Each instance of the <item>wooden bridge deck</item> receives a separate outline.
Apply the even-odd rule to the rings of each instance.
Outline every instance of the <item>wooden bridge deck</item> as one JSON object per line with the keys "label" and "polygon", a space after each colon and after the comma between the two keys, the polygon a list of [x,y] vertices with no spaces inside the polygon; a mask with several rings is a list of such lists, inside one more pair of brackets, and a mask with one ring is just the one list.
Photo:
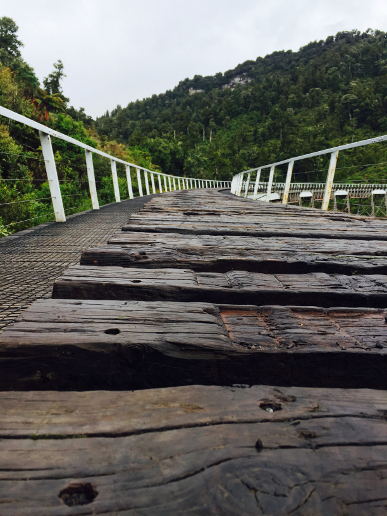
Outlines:
{"label": "wooden bridge deck", "polygon": [[103,244],[83,250],[80,263],[67,269],[53,284],[53,298],[37,300],[0,334],[0,470],[0,512],[3,516],[92,514],[152,515],[383,515],[387,513],[387,391],[387,241],[385,222],[240,199],[218,190],[201,191],[191,190],[156,196]]}

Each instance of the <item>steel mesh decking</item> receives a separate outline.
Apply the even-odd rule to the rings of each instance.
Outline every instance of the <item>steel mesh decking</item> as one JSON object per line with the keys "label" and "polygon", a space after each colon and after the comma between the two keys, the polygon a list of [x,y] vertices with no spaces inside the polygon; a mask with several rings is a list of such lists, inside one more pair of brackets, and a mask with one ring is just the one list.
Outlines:
{"label": "steel mesh decking", "polygon": [[66,223],[58,223],[52,222],[43,225],[0,240],[0,332],[8,324],[15,320],[19,313],[26,308],[37,298],[51,298],[52,286],[54,281],[68,266],[79,263],[82,248],[104,243],[129,220],[131,213],[139,211],[145,203],[154,196],[150,195],[104,206],[99,210],[91,211],[69,217]]}

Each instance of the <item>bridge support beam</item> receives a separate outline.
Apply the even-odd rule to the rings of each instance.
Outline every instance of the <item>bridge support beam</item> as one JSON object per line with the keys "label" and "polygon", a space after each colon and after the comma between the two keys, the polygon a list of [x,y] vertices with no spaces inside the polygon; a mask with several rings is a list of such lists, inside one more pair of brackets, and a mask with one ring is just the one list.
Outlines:
{"label": "bridge support beam", "polygon": [[96,187],[95,177],[93,163],[92,152],[85,149],[85,154],[87,171],[89,186],[90,195],[92,203],[92,209],[99,209],[99,205]]}
{"label": "bridge support beam", "polygon": [[50,136],[42,131],[39,131],[40,138],[44,161],[45,161],[46,172],[49,185],[56,222],[65,222],[66,220],[63,204],[59,183],[56,167]]}
{"label": "bridge support beam", "polygon": [[288,198],[290,189],[292,174],[294,165],[294,161],[290,161],[288,164],[287,174],[286,179],[284,191],[283,195],[282,204],[287,204],[288,202]]}
{"label": "bridge support beam", "polygon": [[120,202],[120,194],[118,182],[117,172],[116,168],[116,164],[115,160],[111,160],[111,165],[113,184],[114,192],[115,196],[115,200],[116,202]]}
{"label": "bridge support beam", "polygon": [[335,172],[338,156],[339,151],[331,152],[330,162],[328,172],[322,204],[321,209],[327,211],[329,206],[330,197],[331,197],[332,188]]}

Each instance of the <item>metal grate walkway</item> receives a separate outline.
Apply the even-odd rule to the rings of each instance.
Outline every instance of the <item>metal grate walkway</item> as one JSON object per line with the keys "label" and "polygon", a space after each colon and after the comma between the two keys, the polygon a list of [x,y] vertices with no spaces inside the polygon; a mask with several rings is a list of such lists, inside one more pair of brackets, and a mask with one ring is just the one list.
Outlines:
{"label": "metal grate walkway", "polygon": [[79,263],[80,255],[83,248],[106,242],[109,237],[123,226],[129,220],[131,213],[139,211],[154,195],[150,195],[104,206],[99,210],[74,215],[68,218],[67,222],[62,224],[50,222],[37,227],[20,232],[0,240],[0,332],[8,324],[15,320],[19,313],[28,307],[35,299],[51,297],[53,281],[62,274],[63,270],[71,265]]}

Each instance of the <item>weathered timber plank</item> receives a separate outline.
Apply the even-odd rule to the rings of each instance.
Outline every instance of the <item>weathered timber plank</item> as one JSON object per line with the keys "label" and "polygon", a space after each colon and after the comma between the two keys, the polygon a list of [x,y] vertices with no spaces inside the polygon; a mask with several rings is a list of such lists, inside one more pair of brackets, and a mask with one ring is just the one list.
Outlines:
{"label": "weathered timber plank", "polygon": [[384,229],[386,221],[368,217],[351,215],[344,213],[325,212],[318,209],[308,208],[292,205],[283,205],[279,203],[269,203],[227,195],[217,192],[191,192],[185,193],[177,192],[153,199],[145,205],[141,211],[146,217],[147,213],[157,214],[158,218],[173,215],[186,215],[190,217],[209,215],[216,217],[228,216],[230,220],[240,215],[258,217],[267,216],[266,223],[276,219],[301,220],[314,224],[313,219],[323,223],[331,222],[341,222],[346,227],[357,227],[363,230],[368,227],[371,232],[377,228]]}
{"label": "weathered timber plank", "polygon": [[208,217],[204,220],[189,220],[185,217],[166,217],[160,220],[157,216],[157,224],[155,224],[155,215],[150,213],[148,218],[142,213],[136,216],[132,216],[128,224],[122,227],[122,231],[141,232],[170,233],[191,234],[224,235],[259,237],[283,236],[312,238],[365,240],[379,240],[386,241],[386,227],[375,230],[366,228],[362,231],[348,224],[348,227],[331,227],[327,222],[323,227],[320,223],[314,227],[305,223],[306,228],[298,225],[303,221],[293,221],[297,227],[288,226],[293,222],[285,219],[282,223],[267,221],[267,214],[261,222],[250,222],[242,215],[240,221],[234,219],[227,221],[216,220],[216,225],[213,217]]}
{"label": "weathered timber plank", "polygon": [[[382,390],[281,387],[257,385],[249,387],[240,384],[227,387],[197,385],[138,391],[102,391],[66,392],[56,391],[2,392],[0,399],[0,438],[35,438],[49,436],[71,436],[83,435],[88,437],[129,435],[143,432],[167,430],[172,428],[204,426],[210,423],[217,425],[250,421],[255,423],[311,420],[326,417],[363,417],[372,420],[385,418],[387,409],[387,392]],[[266,400],[279,405],[276,411],[270,412],[260,406],[260,400]]]}
{"label": "weathered timber plank", "polygon": [[379,275],[359,276],[330,275],[323,273],[316,273],[300,275],[272,275],[252,273],[244,271],[231,271],[225,274],[215,273],[195,273],[191,270],[181,269],[146,269],[113,267],[73,266],[64,272],[64,275],[55,281],[53,289],[53,298],[74,299],[149,300],[164,300],[186,302],[203,301],[214,303],[256,304],[295,305],[310,306],[317,301],[320,307],[340,306],[351,307],[387,307],[387,276]]}
{"label": "weathered timber plank", "polygon": [[227,248],[244,250],[279,251],[286,250],[290,252],[312,252],[328,254],[338,254],[380,256],[387,256],[387,241],[371,240],[355,240],[357,241],[334,239],[311,239],[295,237],[275,237],[263,238],[242,236],[194,235],[185,235],[169,233],[165,234],[118,232],[108,239],[108,244],[119,245],[142,245],[146,244],[173,245],[182,248],[190,246],[204,249],[219,248],[220,252]]}
{"label": "weathered timber plank", "polygon": [[133,214],[128,224],[124,226],[123,230],[146,232],[161,232],[205,234],[220,234],[258,236],[302,236],[312,238],[375,239],[386,240],[385,232],[386,222],[365,217],[361,218],[347,215],[297,207],[292,207],[275,204],[248,201],[229,196],[219,195],[217,197],[198,195],[193,192],[179,202],[179,194],[174,195],[167,198],[156,198],[151,201],[137,214]]}
{"label": "weathered timber plank", "polygon": [[0,453],[2,516],[46,516],[76,514],[168,515],[197,514],[247,515],[260,514],[319,516],[338,514],[381,516],[386,513],[385,476],[387,465],[387,447],[385,429],[386,393],[362,390],[306,389],[255,386],[247,389],[192,386],[188,388],[153,390],[130,393],[89,392],[85,393],[5,393],[0,402],[1,409],[7,409],[7,419],[0,423]]}
{"label": "weathered timber plank", "polygon": [[351,274],[357,273],[366,274],[387,274],[387,242],[375,241],[320,239],[316,241],[300,238],[250,238],[241,236],[193,235],[121,232],[112,237],[109,244],[84,250],[81,257],[80,265],[95,265],[152,268],[181,268],[212,272],[226,272],[232,269],[263,273],[303,274],[310,272],[317,272]]}
{"label": "weathered timber plank", "polygon": [[1,390],[52,389],[136,389],[194,384],[230,385],[235,383],[310,386],[387,388],[386,366],[387,362],[387,327],[385,310],[346,308],[327,309],[308,307],[270,307],[217,305],[206,303],[174,303],[170,302],[43,300],[36,302],[22,314],[17,322],[7,327],[0,337],[0,386]]}

